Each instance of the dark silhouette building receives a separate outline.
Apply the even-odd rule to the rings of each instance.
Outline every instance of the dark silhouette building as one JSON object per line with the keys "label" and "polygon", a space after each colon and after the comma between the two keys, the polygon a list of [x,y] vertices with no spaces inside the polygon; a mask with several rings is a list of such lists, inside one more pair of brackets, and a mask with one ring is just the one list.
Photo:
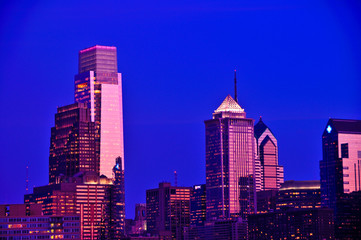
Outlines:
{"label": "dark silhouette building", "polygon": [[95,124],[90,121],[90,112],[86,105],[82,103],[75,103],[62,107],[58,107],[57,112],[55,115],[55,125],[51,130],[50,150],[49,159],[49,184],[55,184],[58,177],[62,176],[66,176],[70,177],[79,172],[94,172],[99,174],[99,152],[96,147],[95,132]]}
{"label": "dark silhouette building", "polygon": [[190,224],[193,225],[198,226],[202,226],[204,223],[206,219],[206,186],[207,185],[203,184],[201,185],[197,185],[193,186],[193,190],[192,190],[190,202]]}
{"label": "dark silhouette building", "polygon": [[183,187],[171,186],[171,183],[164,182],[159,184],[159,188],[155,189],[147,190],[146,193],[147,230],[150,234],[157,235],[166,235],[170,236],[174,239],[183,239],[184,227],[188,227],[190,224],[190,199],[192,188],[188,187]]}
{"label": "dark silhouette building", "polygon": [[334,239],[334,235],[333,214],[332,209],[320,208],[313,208],[309,209],[292,209],[284,210],[268,213],[250,215],[248,219],[249,239],[252,240],[284,239],[305,239],[309,240],[313,239],[317,240],[330,239]]}
{"label": "dark silhouette building", "polygon": [[329,119],[322,136],[322,140],[323,158],[320,162],[321,190],[322,205],[334,209],[337,216],[337,201],[344,193],[348,194],[354,191],[361,191],[361,185],[361,120],[353,120]]}

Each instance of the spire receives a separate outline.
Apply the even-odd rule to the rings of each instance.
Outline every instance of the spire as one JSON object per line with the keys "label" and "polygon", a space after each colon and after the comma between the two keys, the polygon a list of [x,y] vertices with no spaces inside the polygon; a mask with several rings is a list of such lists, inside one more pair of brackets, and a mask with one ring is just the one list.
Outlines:
{"label": "spire", "polygon": [[235,96],[234,100],[238,103],[237,90],[237,85],[236,72],[236,68],[234,71],[234,78],[235,92]]}

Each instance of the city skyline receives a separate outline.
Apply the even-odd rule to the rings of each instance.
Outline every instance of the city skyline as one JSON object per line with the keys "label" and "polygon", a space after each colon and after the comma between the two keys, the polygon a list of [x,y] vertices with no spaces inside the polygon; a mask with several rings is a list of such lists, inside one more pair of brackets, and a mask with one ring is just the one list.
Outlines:
{"label": "city skyline", "polygon": [[[198,8],[194,5],[185,5],[177,11],[171,10],[174,5],[150,8],[159,12],[159,19],[150,11],[130,6],[125,9],[147,14],[143,17],[129,14],[122,18],[128,25],[135,18],[135,23],[120,31],[119,35],[102,30],[99,22],[92,34],[82,32],[77,22],[73,28],[65,29],[75,19],[71,17],[77,7],[56,11],[56,5],[29,4],[26,10],[10,3],[3,5],[1,32],[1,43],[7,47],[2,54],[1,67],[1,102],[4,114],[1,118],[1,159],[3,166],[0,181],[0,203],[20,203],[25,192],[26,165],[29,161],[30,192],[34,185],[39,186],[46,184],[48,174],[48,155],[50,143],[50,128],[53,124],[57,106],[65,106],[73,102],[73,77],[77,72],[77,51],[97,44],[116,46],[118,50],[118,67],[123,76],[125,147],[125,173],[127,217],[131,219],[135,203],[145,201],[145,190],[156,188],[161,180],[174,182],[173,171],[177,169],[179,185],[188,186],[205,183],[205,151],[203,123],[228,93],[233,95],[233,69],[237,67],[238,81],[238,98],[241,105],[246,107],[248,116],[256,120],[261,116],[274,133],[278,141],[279,151],[279,164],[284,166],[285,180],[308,180],[319,179],[319,162],[322,158],[321,136],[329,117],[349,119],[361,119],[359,88],[361,50],[356,44],[361,38],[359,17],[353,11],[360,10],[359,3],[348,4],[336,3],[313,5],[306,3],[301,6],[264,3],[260,6],[231,3],[231,6],[213,3],[210,7]],[[50,25],[41,21],[52,13],[56,14],[50,21],[60,33],[51,30]],[[27,13],[18,22],[13,19],[19,9]],[[303,24],[298,18],[291,18],[291,14],[301,17],[310,14]],[[106,22],[115,18],[115,11],[112,16],[102,15]],[[74,41],[65,39],[73,32],[78,39]],[[7,185],[6,180],[15,174],[17,178]],[[144,37],[144,45],[134,39]],[[246,20],[253,23],[248,26],[241,23]],[[65,25],[60,24],[58,19],[65,19]],[[312,40],[302,34],[309,34],[313,36]],[[86,10],[95,9],[91,3]],[[262,30],[259,35],[253,28]],[[155,170],[151,174],[147,173],[150,168]],[[289,18],[292,23],[282,23]],[[97,19],[88,18],[93,24]],[[212,39],[214,31],[218,37]],[[78,13],[83,17],[85,10]],[[188,170],[190,162],[194,167]],[[255,20],[261,14],[263,18]],[[146,23],[147,16],[151,22]],[[183,34],[184,38],[177,40]]]}

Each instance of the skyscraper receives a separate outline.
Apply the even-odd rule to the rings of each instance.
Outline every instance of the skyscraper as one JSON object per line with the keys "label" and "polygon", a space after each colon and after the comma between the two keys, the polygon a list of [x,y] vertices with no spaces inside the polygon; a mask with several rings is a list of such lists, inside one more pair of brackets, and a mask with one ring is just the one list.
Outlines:
{"label": "skyscraper", "polygon": [[337,215],[337,209],[336,207],[337,201],[342,195],[361,190],[361,120],[355,120],[329,119],[322,136],[323,158],[320,162],[321,188],[321,197],[323,206],[333,208]]}
{"label": "skyscraper", "polygon": [[228,219],[234,217],[239,217],[246,218],[246,215],[254,212],[255,201],[254,180],[254,155],[255,151],[254,138],[254,120],[247,118],[244,110],[229,94],[219,107],[213,112],[213,119],[205,121],[206,135],[206,170],[207,220],[218,219]]}
{"label": "skyscraper", "polygon": [[51,130],[51,138],[49,160],[49,183],[54,184],[58,176],[68,176],[70,177],[79,172],[92,172],[99,173],[99,164],[98,157],[99,153],[96,149],[95,136],[95,123],[90,121],[90,112],[85,103],[75,103],[62,107],[58,107],[57,112],[55,115],[55,125]]}
{"label": "skyscraper", "polygon": [[79,71],[75,78],[75,102],[86,103],[90,111],[90,120],[96,124],[96,135],[97,143],[100,153],[100,174],[108,177],[112,177],[112,170],[114,161],[119,155],[122,159],[122,170],[124,167],[123,123],[122,94],[122,81],[121,74],[117,72],[117,61],[116,48],[114,47],[96,45],[92,47],[79,51]]}
{"label": "skyscraper", "polygon": [[278,147],[277,140],[274,135],[270,129],[262,120],[262,118],[260,118],[258,123],[254,127],[256,142],[256,151],[255,172],[256,176],[255,178],[257,191],[268,190],[272,190],[279,189],[284,181],[284,175],[283,166],[278,165]]}

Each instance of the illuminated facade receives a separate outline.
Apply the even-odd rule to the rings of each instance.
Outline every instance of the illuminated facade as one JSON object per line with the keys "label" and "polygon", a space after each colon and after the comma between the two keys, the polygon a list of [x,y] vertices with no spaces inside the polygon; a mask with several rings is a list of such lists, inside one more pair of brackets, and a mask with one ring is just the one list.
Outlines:
{"label": "illuminated facade", "polygon": [[96,148],[95,135],[95,124],[90,121],[90,112],[85,103],[75,103],[62,107],[58,107],[57,112],[55,115],[55,125],[51,130],[51,138],[49,160],[49,184],[55,184],[59,176],[68,176],[70,177],[79,172],[87,172],[89,171],[99,173],[99,153]]}
{"label": "illuminated facade", "polygon": [[[33,194],[25,195],[25,203],[31,203],[42,204],[44,215],[76,215],[80,217],[81,223],[80,229],[82,239],[87,240],[94,240],[104,236],[107,239],[118,239],[122,236],[124,229],[124,202],[119,201],[119,199],[124,199],[124,195],[119,197],[118,193],[125,193],[118,190],[124,187],[120,184],[115,187],[112,179],[109,179],[104,176],[99,177],[96,173],[88,172],[84,174],[79,174],[74,177],[64,177],[59,183],[35,188]],[[119,178],[114,182],[119,181]]]}
{"label": "illuminated facade", "polygon": [[193,186],[193,190],[191,194],[191,198],[190,202],[191,206],[190,215],[191,225],[199,226],[203,225],[206,219],[206,186],[207,185],[203,184],[201,185],[197,185]]}
{"label": "illuminated facade", "polygon": [[334,209],[337,216],[337,201],[344,193],[348,194],[354,191],[361,191],[361,120],[351,120],[329,119],[322,136],[323,158],[320,162],[321,190],[322,205]]}
{"label": "illuminated facade", "polygon": [[248,222],[249,240],[258,240],[281,239],[297,239],[318,240],[322,240],[326,239],[331,240],[335,239],[334,234],[333,212],[331,209],[323,208],[313,208],[309,209],[290,209],[283,211],[279,211],[268,213],[249,215]]}
{"label": "illuminated facade", "polygon": [[190,199],[192,188],[188,187],[172,187],[170,183],[160,183],[159,188],[155,189],[147,190],[146,193],[147,231],[152,234],[160,235],[165,232],[169,232],[173,239],[183,239],[183,231],[184,227],[188,227],[190,224]]}
{"label": "illuminated facade", "polygon": [[276,206],[277,210],[284,209],[295,208],[293,209],[321,208],[321,196],[320,183],[318,180],[302,181],[296,181],[290,180],[292,181],[286,181],[279,190],[277,198],[277,202]]}
{"label": "illuminated facade", "polygon": [[74,239],[79,240],[81,239],[80,232],[80,217],[76,215],[58,216],[42,216],[41,205],[33,204],[12,204],[8,205],[0,205],[0,240],[31,239]]}
{"label": "illuminated facade", "polygon": [[75,101],[87,104],[90,111],[90,120],[96,124],[96,133],[97,143],[100,153],[100,174],[111,178],[114,159],[119,156],[123,159],[122,168],[124,170],[123,123],[122,94],[122,81],[121,74],[117,72],[117,56],[115,47],[101,46],[98,45],[79,51],[79,71],[75,78]]}
{"label": "illuminated facade", "polygon": [[279,189],[284,181],[284,175],[283,166],[278,165],[278,147],[277,140],[270,129],[266,125],[262,120],[261,117],[259,121],[254,127],[256,142],[256,152],[255,169],[255,173],[256,191],[272,190]]}
{"label": "illuminated facade", "polygon": [[219,107],[213,112],[213,119],[205,121],[206,135],[206,162],[207,220],[218,219],[227,219],[240,216],[245,219],[248,214],[254,213],[255,201],[254,162],[255,145],[254,134],[254,120],[246,117],[246,113],[232,97],[228,95]]}

